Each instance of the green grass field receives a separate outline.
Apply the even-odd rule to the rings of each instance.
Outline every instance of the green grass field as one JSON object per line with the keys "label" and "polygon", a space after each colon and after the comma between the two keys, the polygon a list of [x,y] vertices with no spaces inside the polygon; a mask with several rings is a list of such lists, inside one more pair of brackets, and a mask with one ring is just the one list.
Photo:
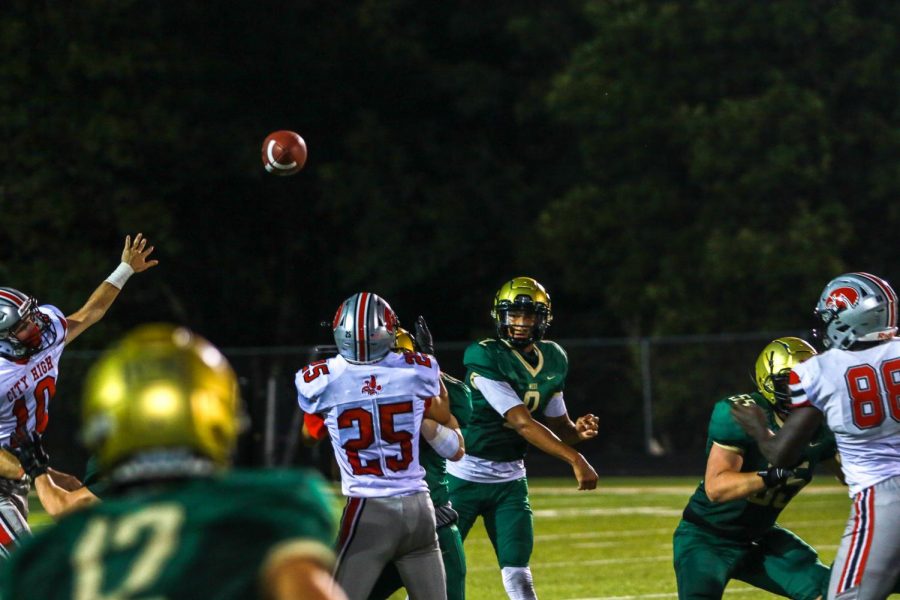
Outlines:
{"label": "green grass field", "polygon": [[[530,481],[532,507],[534,511],[536,542],[531,564],[539,597],[543,600],[605,600],[627,598],[675,598],[676,590],[672,561],[671,539],[684,505],[696,486],[697,478],[601,478],[601,488],[595,492],[577,492],[571,479],[534,479]],[[833,560],[850,506],[846,489],[823,476],[800,493],[784,511],[780,523],[792,530],[817,549],[826,565]],[[468,571],[467,600],[495,600],[506,598],[493,551],[479,520],[466,542]],[[745,600],[776,597],[739,582],[732,582],[724,595]],[[37,529],[49,521],[33,501],[31,523]],[[393,598],[402,599],[405,595],[398,593]]]}
{"label": "green grass field", "polygon": [[[531,564],[540,600],[574,600],[636,598],[677,598],[671,547],[672,535],[687,500],[697,484],[698,478],[601,478],[601,486],[597,492],[578,492],[572,479],[530,479],[531,501],[535,519],[535,549]],[[811,483],[785,510],[780,521],[820,551],[821,560],[828,565],[833,559],[851,505],[845,489],[824,476],[821,483]],[[492,548],[479,520],[465,544],[468,565],[467,600],[495,600],[506,598]],[[777,597],[736,581],[729,584],[725,596],[747,600]]]}

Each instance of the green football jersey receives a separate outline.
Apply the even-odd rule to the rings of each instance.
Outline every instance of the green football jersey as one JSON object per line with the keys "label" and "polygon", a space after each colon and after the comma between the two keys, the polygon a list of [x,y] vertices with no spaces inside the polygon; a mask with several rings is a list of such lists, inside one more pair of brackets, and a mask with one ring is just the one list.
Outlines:
{"label": "green football jersey", "polygon": [[335,532],[330,495],[319,475],[296,471],[235,471],[216,477],[201,478],[137,487],[119,494],[109,494],[103,502],[71,514],[26,540],[3,565],[2,597],[21,600],[143,598],[152,599],[243,599],[260,597],[260,576],[267,559],[297,553],[311,557],[330,567]]}
{"label": "green football jersey", "polygon": [[504,342],[496,339],[486,339],[468,346],[463,358],[467,371],[467,381],[472,391],[472,418],[463,432],[468,455],[499,462],[510,462],[523,459],[527,452],[528,442],[507,425],[505,418],[492,407],[473,383],[475,375],[510,384],[530,412],[537,418],[542,418],[552,396],[563,390],[568,370],[568,360],[565,351],[553,341],[539,341],[534,344],[537,361],[535,365],[531,365],[520,352]]}
{"label": "green football jersey", "polygon": [[[715,503],[708,498],[702,480],[684,511],[685,520],[704,526],[726,537],[744,540],[753,540],[774,524],[778,516],[788,503],[811,479],[817,464],[836,455],[836,446],[833,434],[823,426],[806,449],[799,465],[794,469],[795,475],[782,486],[764,489],[747,498]],[[756,443],[731,416],[730,407],[733,401],[753,401],[766,412],[769,428],[776,432],[780,427],[776,420],[773,408],[763,396],[756,392],[722,399],[715,404],[709,425],[706,452],[707,458],[714,443],[741,453],[743,458],[741,472],[755,472],[766,469],[770,466],[759,450]]]}
{"label": "green football jersey", "polygon": [[[421,443],[420,448],[420,463],[424,468],[426,473],[425,478],[434,506],[443,506],[449,502],[449,495],[446,464],[446,459],[441,456],[427,443]],[[441,377],[448,392],[451,411],[462,429],[469,421],[472,410],[471,390],[464,383],[442,372]]]}

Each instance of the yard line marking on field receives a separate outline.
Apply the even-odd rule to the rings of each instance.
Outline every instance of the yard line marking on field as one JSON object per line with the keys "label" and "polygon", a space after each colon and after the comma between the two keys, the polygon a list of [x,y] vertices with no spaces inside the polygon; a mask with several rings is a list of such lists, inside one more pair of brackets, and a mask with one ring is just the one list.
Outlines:
{"label": "yard line marking on field", "polygon": [[560,534],[539,534],[535,536],[535,541],[547,541],[577,539],[588,539],[612,537],[612,538],[631,537],[642,537],[647,535],[670,534],[675,530],[670,527],[665,528],[654,528],[618,531],[614,530],[564,533]]}
{"label": "yard line marking on field", "polygon": [[[695,491],[697,486],[656,486],[640,487],[634,486],[606,487],[598,486],[597,492],[603,495],[621,496],[636,495],[683,495],[688,496]],[[529,488],[529,496],[553,496],[570,495],[588,498],[584,491],[571,487],[554,486],[550,487],[534,486]],[[828,485],[830,486],[806,486],[803,491],[803,496],[818,495],[847,495],[847,487]]]}
{"label": "yard line marking on field", "polygon": [[[570,568],[574,566],[592,566],[609,565],[632,564],[639,564],[650,561],[659,562],[668,561],[672,561],[672,555],[669,554],[661,556],[655,556],[624,558],[584,560],[574,560],[547,562],[539,562],[531,561],[531,567],[540,569],[561,568]],[[492,565],[488,564],[486,565],[471,565],[467,567],[467,572],[488,571],[498,571],[499,567],[496,564]]]}
{"label": "yard line marking on field", "polygon": [[[656,593],[636,595],[616,596],[605,596],[581,598],[574,598],[568,600],[634,600],[648,598],[678,598],[677,592],[668,592],[666,593]],[[756,588],[737,588],[726,590],[725,595],[759,592],[760,590]]]}
{"label": "yard line marking on field", "polygon": [[819,519],[821,520],[807,521],[792,521],[794,520],[785,521],[785,526],[789,526],[791,528],[812,526],[827,525],[841,523],[845,523],[847,519]]}
{"label": "yard line marking on field", "polygon": [[535,518],[558,518],[592,516],[610,516],[633,515],[658,516],[671,517],[681,516],[683,509],[674,509],[662,507],[640,506],[634,507],[612,508],[589,508],[579,507],[556,509],[540,509],[532,511]]}

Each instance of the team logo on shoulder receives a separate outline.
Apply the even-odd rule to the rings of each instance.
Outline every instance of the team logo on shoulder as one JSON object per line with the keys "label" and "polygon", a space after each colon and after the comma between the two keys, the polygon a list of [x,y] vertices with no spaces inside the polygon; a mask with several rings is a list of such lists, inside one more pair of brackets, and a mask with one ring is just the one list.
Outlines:
{"label": "team logo on shoulder", "polygon": [[374,395],[382,390],[382,386],[377,383],[375,375],[371,375],[362,388],[360,392],[370,395]]}

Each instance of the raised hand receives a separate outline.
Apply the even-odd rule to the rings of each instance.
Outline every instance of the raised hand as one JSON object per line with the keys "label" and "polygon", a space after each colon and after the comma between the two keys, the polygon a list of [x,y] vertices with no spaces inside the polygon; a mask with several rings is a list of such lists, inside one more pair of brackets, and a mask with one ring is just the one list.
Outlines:
{"label": "raised hand", "polygon": [[159,260],[147,260],[149,256],[154,250],[154,246],[147,244],[147,239],[143,237],[142,233],[138,233],[132,242],[130,234],[126,236],[124,247],[121,258],[122,262],[127,264],[137,273],[144,271],[158,264]]}
{"label": "raised hand", "polygon": [[434,345],[432,335],[423,316],[419,315],[415,322],[415,334],[414,332],[415,343],[419,351],[430,355],[434,355]]}

